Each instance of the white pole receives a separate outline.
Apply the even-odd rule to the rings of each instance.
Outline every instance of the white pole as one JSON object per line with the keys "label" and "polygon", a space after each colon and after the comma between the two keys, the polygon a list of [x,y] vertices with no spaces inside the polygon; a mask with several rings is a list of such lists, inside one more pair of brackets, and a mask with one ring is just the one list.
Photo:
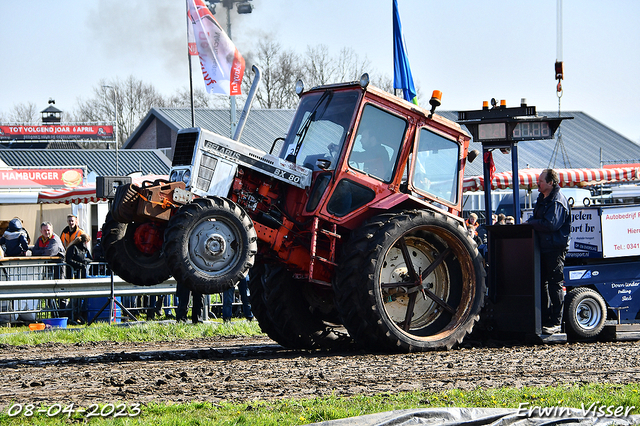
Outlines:
{"label": "white pole", "polygon": [[[235,134],[237,125],[236,120],[236,101],[235,96],[230,96],[230,118],[231,124],[230,129],[231,127],[230,138]],[[231,18],[230,11],[233,6],[233,2],[229,2],[227,9],[227,34],[230,40],[232,39],[231,30]]]}
{"label": "white pole", "polygon": [[113,90],[114,94],[114,102],[115,124],[115,134],[116,156],[116,175],[119,175],[119,154],[118,131],[118,118],[117,95],[117,89],[113,86],[107,85],[103,85],[102,88],[109,88]]}
{"label": "white pole", "polygon": [[557,55],[556,62],[562,62],[563,51],[562,28],[562,0],[557,0]]}

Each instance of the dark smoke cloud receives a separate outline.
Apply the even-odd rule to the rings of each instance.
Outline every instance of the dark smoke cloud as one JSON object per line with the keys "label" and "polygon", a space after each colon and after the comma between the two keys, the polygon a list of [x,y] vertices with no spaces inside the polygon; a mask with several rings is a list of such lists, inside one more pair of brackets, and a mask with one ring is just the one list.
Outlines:
{"label": "dark smoke cloud", "polygon": [[[165,71],[176,77],[185,75],[187,67],[186,4],[185,0],[111,0],[100,4],[91,13],[91,18],[87,23],[94,47],[102,49],[117,63],[127,63],[133,65],[140,61],[158,61]],[[252,48],[250,38],[241,33],[250,29],[242,26],[250,24],[250,15],[238,15],[234,8],[231,12],[232,38],[238,38],[238,49],[247,51]],[[218,3],[215,16],[226,32],[227,26],[227,11]],[[124,68],[118,77],[124,77],[132,73]],[[259,9],[261,2],[257,0],[250,2]],[[135,76],[145,81],[145,76]],[[108,78],[116,76],[101,76]],[[259,10],[254,10],[254,14]],[[187,81],[185,76],[185,86]]]}

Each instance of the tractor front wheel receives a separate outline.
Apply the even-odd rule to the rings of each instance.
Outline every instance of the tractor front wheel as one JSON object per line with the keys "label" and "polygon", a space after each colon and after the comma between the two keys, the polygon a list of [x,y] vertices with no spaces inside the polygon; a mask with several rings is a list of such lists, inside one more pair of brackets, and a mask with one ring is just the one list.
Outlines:
{"label": "tractor front wheel", "polygon": [[170,220],[164,236],[164,249],[171,272],[178,282],[183,284],[193,291],[206,294],[219,293],[231,288],[245,276],[253,265],[257,249],[257,236],[252,221],[242,208],[230,200],[222,197],[213,197],[209,198],[199,198],[181,207],[177,213]]}

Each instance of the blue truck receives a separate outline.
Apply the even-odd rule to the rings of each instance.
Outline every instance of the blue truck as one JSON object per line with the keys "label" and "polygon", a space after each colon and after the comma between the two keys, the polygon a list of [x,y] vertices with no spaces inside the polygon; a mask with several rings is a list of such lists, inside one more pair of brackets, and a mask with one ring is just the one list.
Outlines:
{"label": "blue truck", "polygon": [[591,338],[599,335],[606,330],[612,333],[615,339],[632,338],[640,338],[640,235],[640,205],[618,205],[577,208],[572,209],[572,229],[570,246],[564,271],[567,294],[565,300],[565,327],[568,334],[580,338]]}
{"label": "blue truck", "polygon": [[[640,339],[640,257],[640,205],[594,205],[587,207],[573,207],[572,212],[572,224],[570,244],[566,259],[564,271],[566,292],[564,307],[565,330],[569,337],[580,339],[595,338],[606,332],[613,339]],[[524,221],[532,212],[524,210]]]}

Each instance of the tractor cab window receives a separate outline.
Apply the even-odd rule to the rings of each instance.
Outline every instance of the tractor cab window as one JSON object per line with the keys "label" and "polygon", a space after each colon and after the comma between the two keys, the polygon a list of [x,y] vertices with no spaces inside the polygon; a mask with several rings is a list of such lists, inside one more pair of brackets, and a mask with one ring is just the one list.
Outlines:
{"label": "tractor cab window", "polygon": [[315,171],[320,170],[334,170],[361,93],[356,90],[335,92],[328,90],[324,92],[311,93],[302,98],[291,127],[279,156],[300,165]]}
{"label": "tractor cab window", "polygon": [[415,155],[415,166],[412,185],[420,192],[428,194],[444,200],[452,204],[457,203],[458,193],[459,151],[460,147],[456,142],[439,135],[422,127],[419,134],[418,149]]}
{"label": "tractor cab window", "polygon": [[404,119],[369,104],[364,107],[361,120],[357,131],[353,148],[349,157],[349,166],[386,182],[390,182],[393,176],[393,172],[407,125]]}

